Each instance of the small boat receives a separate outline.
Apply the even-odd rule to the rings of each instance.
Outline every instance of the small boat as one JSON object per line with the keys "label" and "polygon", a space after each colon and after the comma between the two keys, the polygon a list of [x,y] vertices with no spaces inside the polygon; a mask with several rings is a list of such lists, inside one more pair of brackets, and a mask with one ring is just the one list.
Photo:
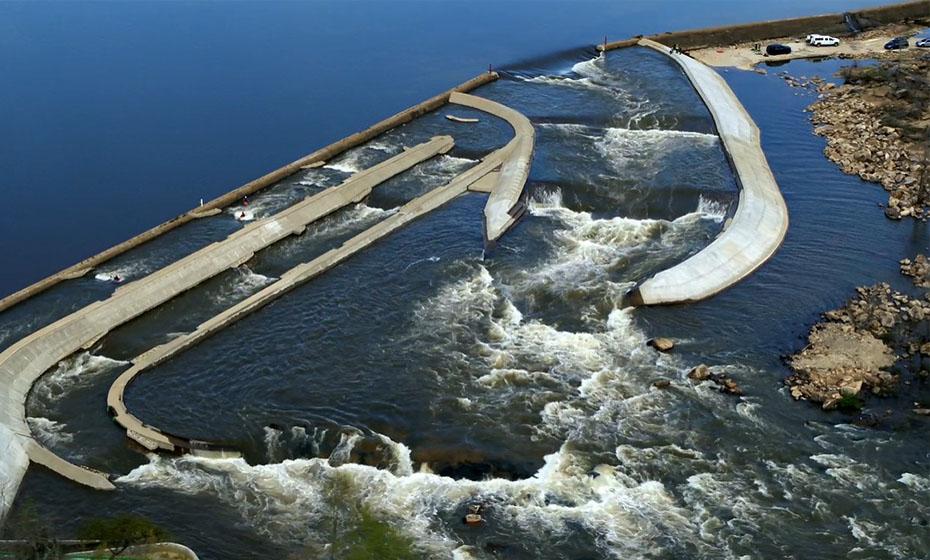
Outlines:
{"label": "small boat", "polygon": [[460,117],[446,113],[445,117],[449,120],[454,122],[465,123],[475,123],[479,122],[479,118],[472,118]]}

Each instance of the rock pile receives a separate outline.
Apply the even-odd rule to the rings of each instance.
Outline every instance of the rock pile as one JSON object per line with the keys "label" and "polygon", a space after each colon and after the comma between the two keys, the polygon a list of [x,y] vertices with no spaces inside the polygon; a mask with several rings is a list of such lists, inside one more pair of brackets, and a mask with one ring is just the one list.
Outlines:
{"label": "rock pile", "polygon": [[868,181],[880,183],[890,194],[885,212],[890,219],[908,217],[927,219],[930,202],[930,174],[927,170],[928,144],[927,133],[930,128],[930,60],[916,56],[903,60],[888,60],[876,66],[846,68],[841,72],[847,83],[838,87],[828,83],[818,84],[819,100],[810,106],[816,134],[826,137],[829,142],[823,153],[847,173],[857,175]]}
{"label": "rock pile", "polygon": [[712,371],[706,364],[700,364],[691,370],[688,374],[689,379],[696,382],[700,382],[709,380],[716,384],[720,392],[723,393],[738,396],[743,395],[743,391],[732,378],[722,373]]}
{"label": "rock pile", "polygon": [[826,83],[821,77],[817,76],[810,78],[806,76],[795,77],[791,75],[786,71],[784,71],[777,73],[785,82],[789,87],[805,89],[818,89],[822,87],[832,89],[833,85],[832,83]]}
{"label": "rock pile", "polygon": [[897,385],[898,375],[887,371],[899,357],[921,356],[921,363],[930,364],[930,343],[926,341],[925,329],[915,327],[930,318],[930,296],[920,299],[895,291],[884,283],[873,286],[857,288],[857,294],[842,308],[825,313],[823,323],[814,326],[809,335],[809,344],[800,352],[789,359],[788,363],[795,373],[786,380],[793,397],[822,403],[824,410],[846,405],[857,405],[860,394],[865,391],[877,395],[888,393]]}
{"label": "rock pile", "polygon": [[900,262],[901,273],[906,276],[912,278],[914,284],[919,287],[930,288],[930,260],[924,255],[918,254],[912,262],[910,259],[902,259]]}

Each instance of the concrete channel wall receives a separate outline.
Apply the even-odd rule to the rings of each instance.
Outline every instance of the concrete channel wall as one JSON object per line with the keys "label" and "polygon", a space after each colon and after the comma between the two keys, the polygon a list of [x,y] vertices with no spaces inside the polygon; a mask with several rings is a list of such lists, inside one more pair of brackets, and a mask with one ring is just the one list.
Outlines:
{"label": "concrete channel wall", "polygon": [[26,420],[25,403],[33,383],[55,364],[82,349],[87,349],[111,330],[148,311],[224,271],[244,263],[257,251],[290,235],[301,233],[308,224],[346,205],[359,201],[370,193],[373,187],[427,159],[452,148],[452,137],[442,136],[407,150],[377,165],[353,175],[341,184],[314,195],[273,216],[253,223],[223,240],[207,246],[143,278],[120,287],[110,298],[93,303],[27,336],[0,353],[0,442],[9,452],[0,457],[1,470],[0,489],[5,506],[13,499],[23,473],[21,457],[23,452],[34,462],[41,464],[74,481],[98,489],[113,489],[106,474],[70,463],[39,444],[32,436]]}
{"label": "concrete channel wall", "polygon": [[788,223],[787,208],[761,147],[759,130],[724,79],[712,69],[686,55],[671,52],[668,47],[644,38],[639,44],[668,55],[681,67],[710,111],[725,151],[736,175],[740,188],[737,210],[723,232],[709,245],[683,262],[650,278],[633,289],[628,296],[632,305],[673,304],[700,300],[714,295],[745,278],[770,258],[779,247],[787,231]]}
{"label": "concrete channel wall", "polygon": [[[777,20],[656,34],[645,37],[668,46],[678,45],[685,50],[705,47],[720,46],[792,36],[802,37],[810,33],[819,33],[840,35],[848,32],[843,13],[832,13],[821,15]],[[866,27],[930,18],[930,0],[918,0],[856,11],[855,15]],[[626,39],[601,45],[597,48],[609,50],[631,46],[637,39]]]}
{"label": "concrete channel wall", "polygon": [[528,118],[513,109],[480,97],[454,92],[450,97],[450,103],[471,107],[498,116],[513,126],[515,137],[505,148],[507,152],[498,152],[494,157],[503,160],[500,168],[486,175],[480,190],[489,190],[490,194],[484,210],[486,240],[493,243],[509,230],[525,211],[525,206],[522,202],[525,184],[529,175],[535,141],[535,130]]}
{"label": "concrete channel wall", "polygon": [[[498,192],[502,192],[503,208],[520,197],[529,167],[528,159],[532,152],[534,130],[525,116],[500,104],[470,95],[456,94],[451,97],[450,102],[475,108],[505,118],[515,130],[515,136],[508,144],[485,157],[481,162],[454,178],[451,182],[407,203],[395,214],[309,262],[298,265],[285,273],[277,281],[200,325],[196,330],[145,352],[133,360],[133,365],[116,379],[109,389],[107,399],[108,410],[116,422],[126,430],[127,436],[149,449],[171,452],[211,453],[213,446],[209,443],[170,434],[143,422],[126,409],[124,398],[125,390],[139,374],[194,346],[201,341],[349,258],[414,220],[437,208],[489,178],[494,182],[489,200]],[[514,169],[506,175],[504,169]]]}
{"label": "concrete channel wall", "polygon": [[40,293],[63,281],[78,278],[88,273],[94,268],[123,253],[141,245],[193,220],[215,214],[223,208],[276,183],[297,172],[302,168],[312,164],[324,162],[385,132],[446,104],[451,94],[455,92],[468,92],[498,79],[498,73],[488,72],[477,76],[457,86],[385,119],[366,129],[331,144],[210,201],[201,206],[150,229],[138,235],[5,297],[0,300],[0,312],[16,304]]}

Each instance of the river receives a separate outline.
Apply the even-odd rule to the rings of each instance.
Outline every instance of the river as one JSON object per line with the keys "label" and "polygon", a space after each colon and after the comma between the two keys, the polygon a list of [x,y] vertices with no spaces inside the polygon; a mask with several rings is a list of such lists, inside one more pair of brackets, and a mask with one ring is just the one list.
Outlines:
{"label": "river", "polygon": [[[36,385],[27,407],[33,429],[56,453],[120,475],[115,493],[82,489],[40,468],[29,469],[16,508],[32,501],[65,535],[89,516],[131,511],[148,515],[205,558],[318,557],[330,541],[332,512],[364,505],[416,542],[424,558],[648,558],[790,557],[917,558],[925,552],[930,515],[925,423],[892,417],[875,428],[856,427],[853,417],[794,402],[784,390],[781,356],[794,352],[820,311],[839,305],[855,286],[882,280],[907,290],[896,261],[927,246],[925,226],[887,220],[876,206],[885,197],[880,188],[843,174],[824,157],[804,110],[816,94],[787,87],[775,72],[831,76],[839,63],[793,62],[766,75],[724,69],[724,76],[762,130],[763,147],[790,209],[791,226],[781,251],[752,277],[707,302],[666,308],[624,309],[620,297],[631,285],[701,249],[718,232],[737,199],[736,185],[705,107],[678,68],[659,53],[634,47],[599,57],[591,48],[560,48],[591,29],[582,14],[563,15],[554,5],[540,4],[540,19],[568,17],[545,50],[528,39],[501,38],[500,46],[513,49],[501,80],[474,91],[525,113],[537,129],[528,214],[491,254],[482,252],[482,194],[461,197],[282,299],[140,377],[126,393],[127,406],[143,420],[170,432],[234,444],[245,451],[244,459],[223,460],[146,456],[132,450],[104,410],[106,389],[133,357],[249,295],[287,270],[388,216],[402,203],[451,178],[509,139],[509,128],[484,114],[477,125],[451,124],[440,110],[384,135],[320,168],[302,172],[254,198],[249,208],[262,217],[438,133],[456,137],[454,150],[384,184],[365,203],[350,207],[106,336],[92,349],[62,363]],[[136,278],[236,230],[233,210],[194,222],[116,259],[96,272]],[[113,286],[90,276],[64,284],[0,315],[0,346],[108,293]],[[727,372],[746,392],[739,399],[687,381],[686,372],[699,362]],[[235,165],[241,179],[254,166],[290,159],[287,142],[305,145],[296,135],[275,140]],[[621,26],[628,34],[655,29],[658,9],[633,4]],[[456,80],[446,75],[413,79],[403,95],[431,93]],[[671,336],[680,342],[672,354],[658,354],[644,344],[651,336]],[[486,523],[474,528],[460,522],[469,503],[484,503]],[[361,111],[368,122],[391,111],[391,93]],[[720,21],[694,11],[666,22],[682,27]],[[504,3],[496,15],[518,27],[518,4]],[[870,401],[867,412],[879,414],[896,402]],[[758,19],[762,14],[726,12],[729,19]],[[669,390],[652,387],[657,378],[673,380]],[[798,9],[786,3],[771,14],[782,16]],[[537,21],[526,36],[544,32]],[[473,47],[464,58],[487,54]]]}

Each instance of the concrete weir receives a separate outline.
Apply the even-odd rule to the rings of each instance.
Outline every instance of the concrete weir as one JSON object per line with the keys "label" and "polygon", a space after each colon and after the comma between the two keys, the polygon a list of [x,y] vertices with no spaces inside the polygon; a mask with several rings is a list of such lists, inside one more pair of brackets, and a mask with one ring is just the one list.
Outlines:
{"label": "concrete weir", "polygon": [[780,246],[788,227],[787,208],[761,147],[759,130],[724,79],[709,67],[683,54],[671,52],[669,47],[644,38],[638,44],[658,51],[672,58],[683,70],[709,109],[740,186],[737,210],[723,232],[709,245],[683,262],[644,281],[627,295],[631,305],[671,304],[697,301],[715,295],[746,277],[768,260]]}
{"label": "concrete weir", "polygon": [[143,278],[120,287],[110,298],[93,303],[16,342],[0,354],[0,449],[4,450],[0,464],[0,515],[12,500],[26,467],[24,456],[74,481],[98,489],[113,489],[107,474],[70,463],[39,444],[32,436],[26,420],[25,402],[33,383],[45,372],[62,360],[82,349],[87,349],[111,330],[226,270],[240,265],[252,257],[255,252],[287,236],[301,233],[307,225],[346,205],[362,200],[377,185],[419,163],[451,149],[454,141],[448,136],[441,136],[409,149],[375,166],[354,175],[341,184],[310,197],[271,217],[255,222],[232,234],[224,240],[207,246]]}
{"label": "concrete weir", "polygon": [[[244,264],[257,252],[286,237],[302,233],[309,224],[349,204],[362,201],[378,185],[428,159],[449,151],[455,143],[450,136],[438,136],[350,177],[340,185],[322,191],[270,217],[255,222],[234,233],[136,281],[121,286],[108,299],[95,302],[27,336],[0,353],[0,518],[9,508],[30,461],[39,463],[74,481],[98,489],[114,489],[108,474],[70,463],[34,440],[26,421],[25,402],[34,381],[60,361],[92,345],[114,329],[228,269]],[[534,132],[524,116],[502,105],[466,94],[454,93],[434,102],[442,104],[449,101],[482,110],[503,118],[514,128],[515,138],[449,183],[405,204],[397,213],[317,258],[287,271],[278,281],[200,325],[194,332],[178,337],[135,358],[133,365],[116,380],[108,396],[109,410],[131,438],[148,448],[210,454],[223,450],[204,442],[171,436],[147,426],[126,411],[122,398],[126,386],[138,373],[187,348],[297,286],[322,273],[412,221],[481,183],[491,193],[488,200],[496,202],[488,215],[495,220],[491,229],[497,239],[518,216],[515,212],[528,171]],[[497,215],[497,209],[502,209],[507,217]]]}
{"label": "concrete weir", "polygon": [[107,398],[108,409],[114,420],[126,430],[127,436],[150,450],[199,454],[229,451],[205,442],[169,434],[155,427],[147,425],[126,409],[124,398],[125,390],[140,373],[169,359],[298,286],[318,276],[414,220],[439,207],[469,190],[485,190],[479,184],[490,185],[491,192],[485,212],[485,220],[493,220],[490,230],[496,240],[518,217],[512,210],[520,198],[528,171],[533,142],[533,129],[526,117],[510,108],[483,98],[462,94],[453,94],[449,102],[469,106],[506,119],[514,129],[516,135],[505,146],[487,155],[481,162],[454,178],[451,182],[407,203],[395,214],[309,262],[298,265],[284,273],[279,280],[198,326],[196,330],[145,352],[133,360],[133,365],[119,376],[110,387]]}

